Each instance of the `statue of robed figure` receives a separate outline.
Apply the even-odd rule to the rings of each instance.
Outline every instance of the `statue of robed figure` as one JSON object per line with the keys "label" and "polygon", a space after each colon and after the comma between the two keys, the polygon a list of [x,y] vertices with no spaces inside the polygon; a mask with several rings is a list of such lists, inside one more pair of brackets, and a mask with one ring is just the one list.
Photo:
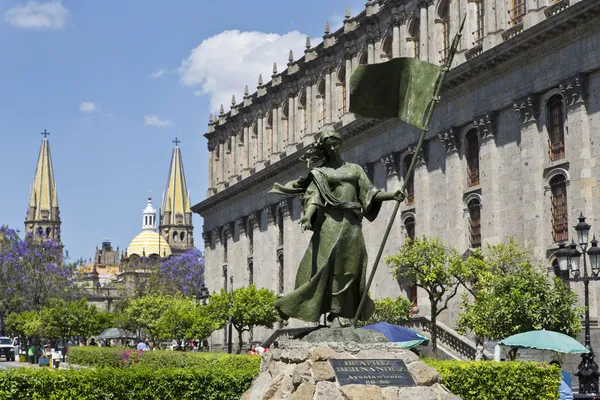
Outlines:
{"label": "statue of robed figure", "polygon": [[[276,300],[275,306],[284,319],[291,317],[313,322],[319,321],[321,315],[328,312],[332,327],[339,326],[339,317],[352,318],[354,328],[359,320],[366,320],[373,314],[374,304],[368,293],[392,226],[404,197],[406,182],[413,171],[417,155],[421,148],[446,75],[451,65],[459,43],[465,21],[464,16],[460,28],[454,39],[445,62],[441,67],[424,61],[412,58],[396,58],[384,63],[359,66],[353,74],[350,83],[350,111],[362,117],[375,118],[396,118],[420,129],[421,133],[402,188],[394,192],[383,192],[373,186],[365,172],[359,165],[344,161],[340,154],[341,136],[333,131],[323,133],[300,160],[306,161],[309,172],[307,176],[283,185],[275,183],[272,192],[287,195],[298,195],[302,197],[304,214],[300,222],[302,229],[314,231],[309,245],[300,263],[293,291]],[[372,221],[377,217],[382,201],[397,200],[367,281],[367,253],[361,227],[363,218]]]}
{"label": "statue of robed figure", "polygon": [[[319,321],[321,314],[329,313],[328,320],[338,324],[338,317],[354,318],[361,298],[366,291],[367,261],[367,252],[361,227],[363,218],[372,221],[377,217],[383,201],[392,200],[402,201],[405,197],[400,190],[393,192],[383,192],[374,186],[361,166],[344,161],[340,154],[341,137],[336,131],[330,131],[323,134],[302,158],[310,169],[308,176],[284,185],[275,184],[272,192],[288,195],[301,195],[304,211],[301,221],[301,231],[310,230],[314,232],[309,245],[300,263],[295,282],[295,289],[276,301],[275,305],[284,318],[292,317],[308,321]],[[369,297],[359,318],[366,321],[374,312],[374,303]]]}

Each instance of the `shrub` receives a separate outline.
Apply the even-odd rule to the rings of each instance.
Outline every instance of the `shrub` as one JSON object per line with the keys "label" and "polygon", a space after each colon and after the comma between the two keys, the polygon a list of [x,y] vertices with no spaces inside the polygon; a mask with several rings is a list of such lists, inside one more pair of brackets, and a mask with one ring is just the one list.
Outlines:
{"label": "shrub", "polygon": [[560,371],[558,367],[532,362],[525,362],[517,361],[513,362],[473,361],[450,361],[424,360],[430,365],[436,368],[442,376],[442,383],[455,394],[466,400],[519,400],[542,399],[554,400],[558,399],[558,389],[561,379]]}
{"label": "shrub", "polygon": [[152,351],[140,352],[126,348],[74,347],[70,349],[69,363],[78,365],[94,367],[138,367],[161,368],[165,367],[207,369],[253,371],[257,372],[260,365],[260,357],[241,355],[233,355],[218,353],[187,352],[171,351]]}
{"label": "shrub", "polygon": [[25,399],[81,400],[159,400],[182,399],[230,399],[239,398],[249,387],[257,372],[231,369],[227,371],[223,369],[214,370],[191,368],[140,368],[101,368],[93,370],[85,369],[76,370],[20,369],[12,369],[0,372],[0,400]]}

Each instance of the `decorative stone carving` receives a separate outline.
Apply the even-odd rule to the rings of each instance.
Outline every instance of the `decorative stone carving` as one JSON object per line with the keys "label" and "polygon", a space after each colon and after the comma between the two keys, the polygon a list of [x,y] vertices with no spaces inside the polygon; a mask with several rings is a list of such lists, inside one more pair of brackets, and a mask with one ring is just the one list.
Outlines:
{"label": "decorative stone carving", "polygon": [[419,0],[418,3],[419,7],[422,8],[426,8],[435,4],[435,0]]}
{"label": "decorative stone carving", "polygon": [[246,225],[244,220],[245,219],[241,217],[237,219],[236,219],[235,223],[238,230],[239,234],[245,233],[246,229]]}
{"label": "decorative stone carving", "polygon": [[220,230],[219,228],[212,230],[212,237],[214,240],[216,244],[222,243],[221,242],[221,237]]}
{"label": "decorative stone carving", "polygon": [[346,60],[351,59],[355,57],[358,52],[358,50],[356,46],[354,45],[346,45],[344,51],[344,56]]}
{"label": "decorative stone carving", "polygon": [[267,220],[267,223],[273,223],[275,222],[274,217],[272,206],[268,206],[262,210],[265,215]]}
{"label": "decorative stone carving", "polygon": [[204,242],[205,248],[210,247],[211,237],[211,236],[210,232],[205,232],[204,230],[202,233],[202,237]]}
{"label": "decorative stone carving", "polygon": [[453,130],[455,129],[451,128],[447,130],[438,133],[438,137],[444,146],[447,154],[457,153],[459,147],[458,134]]}
{"label": "decorative stone carving", "polygon": [[259,224],[259,220],[258,217],[257,212],[254,212],[248,215],[249,225],[250,229],[253,229],[258,228]]}
{"label": "decorative stone carving", "polygon": [[332,72],[333,71],[334,71],[336,65],[334,60],[329,60],[323,63],[323,73],[327,74]]}
{"label": "decorative stone carving", "polygon": [[397,26],[404,25],[406,22],[407,18],[405,13],[403,12],[399,12],[401,13],[393,13],[392,16],[392,24],[393,26]]}
{"label": "decorative stone carving", "polygon": [[584,88],[585,90],[584,80],[585,76],[582,74],[578,74],[572,78],[565,81],[561,83],[559,87],[564,98],[565,103],[567,106],[571,106],[585,103],[584,96]]}
{"label": "decorative stone carving", "polygon": [[539,107],[537,103],[537,98],[533,95],[529,95],[515,101],[513,106],[520,119],[521,123],[524,124],[537,120],[539,113]]}
{"label": "decorative stone carving", "polygon": [[386,176],[390,177],[391,176],[398,175],[399,163],[398,164],[399,158],[398,153],[394,152],[387,155],[381,158],[381,163],[385,168],[386,172]]}
{"label": "decorative stone carving", "polygon": [[379,30],[375,28],[371,27],[367,27],[368,30],[366,34],[366,42],[369,44],[373,44],[381,39],[381,34]]}
{"label": "decorative stone carving", "polygon": [[231,239],[232,235],[231,223],[228,223],[223,226],[223,233],[225,240]]}
{"label": "decorative stone carving", "polygon": [[[426,165],[427,161],[426,157],[425,146],[423,145],[417,155],[417,157],[415,165],[417,167],[424,165]],[[408,153],[411,157],[414,155],[416,149],[416,145],[411,147],[410,146]]]}
{"label": "decorative stone carving", "polygon": [[496,135],[497,113],[488,113],[474,119],[474,125],[478,132],[479,138],[482,142],[488,139],[493,139]]}
{"label": "decorative stone carving", "polygon": [[285,217],[289,217],[290,215],[290,205],[288,199],[283,199],[285,200],[281,200],[278,204],[279,210],[281,210],[283,216]]}
{"label": "decorative stone carving", "polygon": [[366,163],[362,165],[362,167],[366,174],[369,179],[369,180],[373,181],[374,176],[374,172],[373,163]]}

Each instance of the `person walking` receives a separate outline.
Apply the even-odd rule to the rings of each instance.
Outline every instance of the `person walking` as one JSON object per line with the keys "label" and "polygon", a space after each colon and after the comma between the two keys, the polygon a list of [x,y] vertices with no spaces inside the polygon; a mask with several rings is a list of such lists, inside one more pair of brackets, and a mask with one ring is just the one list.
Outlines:
{"label": "person walking", "polygon": [[30,364],[34,364],[35,362],[35,356],[36,348],[33,344],[29,347],[28,352],[28,360]]}
{"label": "person walking", "polygon": [[17,337],[14,337],[12,344],[14,348],[15,359],[18,363],[20,360],[20,354],[21,342],[19,336],[15,336]]}

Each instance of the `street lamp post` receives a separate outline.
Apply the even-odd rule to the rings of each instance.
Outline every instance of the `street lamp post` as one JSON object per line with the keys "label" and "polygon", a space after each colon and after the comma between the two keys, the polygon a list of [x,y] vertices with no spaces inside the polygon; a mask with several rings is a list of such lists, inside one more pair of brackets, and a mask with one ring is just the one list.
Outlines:
{"label": "street lamp post", "polygon": [[[569,281],[584,282],[585,320],[585,347],[590,351],[587,353],[583,353],[581,361],[578,367],[579,389],[579,394],[598,394],[599,375],[598,366],[594,359],[595,355],[591,346],[590,329],[589,300],[589,282],[600,280],[599,274],[600,270],[600,249],[598,246],[598,241],[594,237],[591,242],[591,246],[588,251],[588,243],[589,233],[591,226],[585,222],[585,217],[580,213],[579,222],[575,227],[577,233],[578,245],[573,240],[568,249],[563,242],[559,244],[559,249],[556,254],[560,271],[567,271]],[[592,272],[591,277],[588,273],[586,255],[589,256]],[[580,260],[582,254],[583,256],[583,276],[580,271]],[[577,249],[579,244],[581,252]]]}

